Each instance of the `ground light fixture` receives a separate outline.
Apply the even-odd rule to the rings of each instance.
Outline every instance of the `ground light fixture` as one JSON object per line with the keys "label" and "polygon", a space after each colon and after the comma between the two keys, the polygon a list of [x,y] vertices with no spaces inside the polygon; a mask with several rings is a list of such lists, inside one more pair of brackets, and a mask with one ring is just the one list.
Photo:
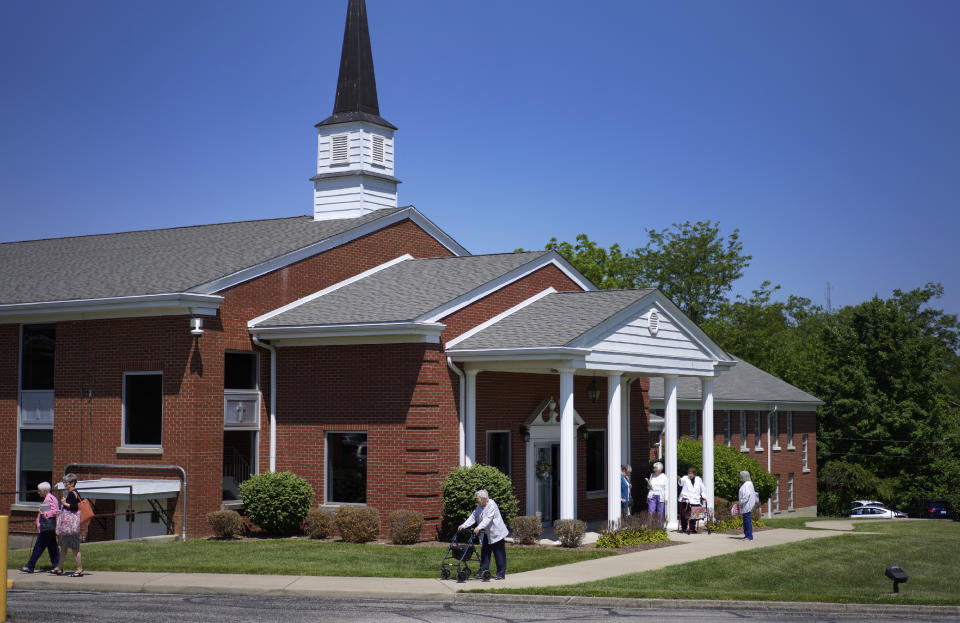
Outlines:
{"label": "ground light fixture", "polygon": [[887,577],[893,581],[893,594],[899,594],[899,584],[908,581],[908,575],[898,566],[892,565],[886,567],[885,574]]}

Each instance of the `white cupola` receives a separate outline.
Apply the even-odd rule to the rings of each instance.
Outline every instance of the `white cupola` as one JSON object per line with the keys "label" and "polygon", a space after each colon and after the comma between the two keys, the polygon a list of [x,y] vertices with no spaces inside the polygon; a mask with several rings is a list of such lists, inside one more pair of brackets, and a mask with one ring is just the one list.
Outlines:
{"label": "white cupola", "polygon": [[334,110],[331,116],[318,124],[318,148],[317,175],[310,180],[314,183],[314,220],[325,220],[358,217],[379,209],[397,207],[397,186],[400,182],[394,175],[394,134],[396,127],[380,117],[370,40],[364,0],[349,0]]}

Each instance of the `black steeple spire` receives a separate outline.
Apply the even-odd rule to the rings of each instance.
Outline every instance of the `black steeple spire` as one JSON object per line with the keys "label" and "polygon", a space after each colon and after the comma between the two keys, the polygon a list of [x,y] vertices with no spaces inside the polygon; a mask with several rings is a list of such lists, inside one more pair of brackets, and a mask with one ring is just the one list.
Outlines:
{"label": "black steeple spire", "polygon": [[339,123],[359,121],[365,121],[393,129],[397,129],[380,116],[371,46],[366,11],[365,0],[349,0],[344,35],[335,103],[333,113],[330,117],[319,123],[317,127]]}

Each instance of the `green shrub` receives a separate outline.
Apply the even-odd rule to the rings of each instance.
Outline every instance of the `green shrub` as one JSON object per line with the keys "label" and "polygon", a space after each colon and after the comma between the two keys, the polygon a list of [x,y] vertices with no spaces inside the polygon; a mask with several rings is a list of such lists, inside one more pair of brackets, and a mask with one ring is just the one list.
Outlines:
{"label": "green shrub", "polygon": [[411,544],[416,543],[419,539],[423,524],[424,514],[416,511],[404,510],[397,510],[392,512],[389,516],[391,539],[394,544]]}
{"label": "green shrub", "polygon": [[[748,455],[732,447],[714,444],[714,483],[715,495],[730,500],[737,500],[741,482],[739,474],[743,469],[749,471],[755,488],[762,503],[766,502],[776,490],[776,479],[755,460]],[[691,466],[696,468],[702,477],[702,443],[689,439],[683,439],[678,442],[677,459],[679,475],[683,475]]]}
{"label": "green shrub", "polygon": [[574,519],[561,519],[554,522],[554,532],[555,536],[563,547],[575,548],[581,545],[585,532],[585,524],[583,521]]}
{"label": "green shrub", "polygon": [[[731,516],[723,520],[715,521],[711,526],[711,531],[723,533],[728,532],[743,532],[743,519],[741,515]],[[764,527],[765,525],[759,514],[751,515],[751,523],[754,528]]]}
{"label": "green shrub", "polygon": [[369,507],[344,505],[336,509],[334,516],[336,525],[344,542],[355,543],[364,543],[375,540],[379,537],[380,529],[379,513],[376,509]]}
{"label": "green shrub", "polygon": [[302,523],[310,508],[314,495],[313,489],[306,480],[290,472],[268,472],[255,475],[240,485],[240,491],[246,513],[251,522],[267,533],[276,534],[291,534],[299,531]]}
{"label": "green shrub", "polygon": [[670,541],[664,523],[664,518],[659,515],[650,515],[644,512],[639,514],[625,517],[616,529],[602,531],[595,547],[602,548],[615,548],[624,547],[646,543]]}
{"label": "green shrub", "polygon": [[476,491],[486,488],[490,497],[498,506],[505,524],[509,526],[519,510],[511,479],[495,467],[483,465],[475,465],[470,467],[459,467],[452,469],[442,485],[442,520],[444,535],[450,535],[470,515],[477,506],[475,496]]}
{"label": "green shrub", "polygon": [[230,539],[234,538],[240,533],[242,526],[242,521],[239,513],[233,510],[219,510],[207,514],[207,521],[217,538]]}
{"label": "green shrub", "polygon": [[856,499],[877,499],[881,483],[880,479],[869,470],[861,465],[840,460],[833,460],[825,463],[818,473],[818,514],[830,516],[847,516],[851,509],[851,502]]}
{"label": "green shrub", "polygon": [[542,535],[542,523],[540,518],[535,516],[516,516],[510,524],[510,529],[514,533],[514,537],[519,544],[527,545],[536,544],[540,539]]}
{"label": "green shrub", "polygon": [[325,539],[329,538],[333,535],[335,524],[332,512],[326,510],[315,508],[311,508],[308,512],[305,522],[307,535],[312,539]]}

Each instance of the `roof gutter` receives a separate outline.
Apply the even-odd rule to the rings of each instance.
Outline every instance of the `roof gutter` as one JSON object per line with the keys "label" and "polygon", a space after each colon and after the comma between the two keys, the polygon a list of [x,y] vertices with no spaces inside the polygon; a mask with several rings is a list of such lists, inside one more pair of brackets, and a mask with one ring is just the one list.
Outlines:
{"label": "roof gutter", "polygon": [[276,347],[266,343],[262,342],[256,333],[251,336],[254,344],[270,352],[270,398],[269,421],[270,430],[269,447],[269,472],[276,472],[276,440],[277,436],[276,425],[276,412],[277,398],[276,394],[277,384],[277,358]]}
{"label": "roof gutter", "polygon": [[450,356],[446,357],[448,367],[459,377],[459,407],[458,411],[459,433],[459,466],[465,465],[465,425],[463,416],[465,407],[465,381],[464,374],[454,362]]}
{"label": "roof gutter", "polygon": [[0,320],[23,316],[51,315],[95,317],[101,314],[114,316],[127,314],[132,315],[188,314],[212,316],[217,314],[220,304],[224,300],[222,296],[181,292],[159,294],[50,301],[4,304],[0,304]]}

